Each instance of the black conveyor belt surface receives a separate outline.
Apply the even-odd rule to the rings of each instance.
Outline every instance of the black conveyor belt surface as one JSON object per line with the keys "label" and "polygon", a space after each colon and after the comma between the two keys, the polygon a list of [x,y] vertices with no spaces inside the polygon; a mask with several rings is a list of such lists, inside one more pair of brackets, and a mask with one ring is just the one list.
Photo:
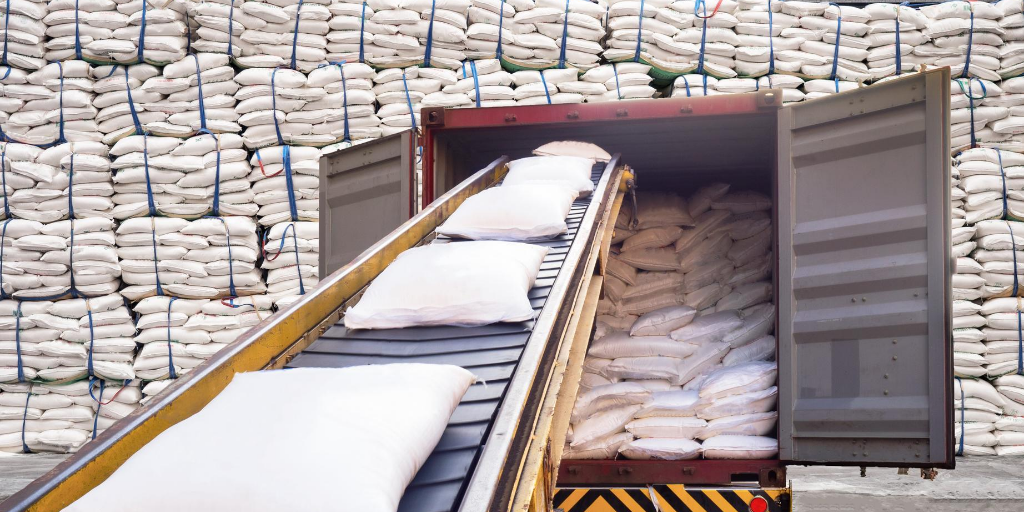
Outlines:
{"label": "black conveyor belt surface", "polygon": [[[344,367],[371,364],[412,363],[456,364],[470,370],[483,381],[472,385],[454,413],[441,439],[406,491],[399,506],[399,512],[455,512],[463,493],[521,355],[532,333],[533,326],[531,322],[496,324],[479,327],[420,327],[399,329],[350,331],[340,322],[331,327],[305,350],[292,359],[286,367]],[[533,307],[538,312],[545,307],[552,284],[560,271],[586,211],[597,193],[575,201],[567,218],[568,233],[551,240],[537,243],[550,248],[533,287],[529,293]],[[591,176],[596,185],[606,164],[597,163]],[[443,237],[438,237],[437,243],[449,242]]]}

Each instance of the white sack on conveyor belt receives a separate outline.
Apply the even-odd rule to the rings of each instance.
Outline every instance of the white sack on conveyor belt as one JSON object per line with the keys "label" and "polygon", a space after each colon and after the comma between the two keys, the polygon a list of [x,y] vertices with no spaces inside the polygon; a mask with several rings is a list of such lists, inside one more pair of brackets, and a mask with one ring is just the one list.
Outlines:
{"label": "white sack on conveyor belt", "polygon": [[503,184],[510,185],[534,182],[539,183],[562,183],[578,191],[581,196],[589,194],[595,186],[591,180],[591,173],[594,161],[586,158],[562,156],[536,156],[514,160],[508,163],[509,170],[504,180]]}
{"label": "white sack on conveyor belt", "polygon": [[545,247],[502,241],[475,241],[425,245],[408,250],[398,256],[370,285],[358,303],[346,311],[344,319],[348,328],[380,329],[427,325],[484,325],[499,322],[520,322],[534,318],[535,312],[527,295],[535,280],[542,262],[548,251]]}
{"label": "white sack on conveyor belt", "polygon": [[[454,365],[367,365],[344,369],[297,369],[236,374],[232,382],[201,411],[168,429],[135,453],[109,479],[63,510],[69,511],[137,511],[139,502],[147,502],[150,512],[221,509],[236,509],[254,512],[289,510],[329,510],[343,503],[354,511],[396,512],[402,494],[441,437],[450,417],[474,379],[471,373]],[[268,439],[289,439],[288,450],[265,450]],[[328,438],[359,440],[354,443],[323,443]],[[267,467],[294,468],[302,471],[267,472]],[[165,478],[151,479],[151,471],[164,471]]]}
{"label": "white sack on conveyor belt", "polygon": [[474,240],[488,240],[527,241],[548,239],[567,232],[566,217],[577,195],[577,191],[561,184],[553,184],[530,182],[524,184],[493,187],[470,197],[437,229],[438,233],[455,238],[466,238]]}

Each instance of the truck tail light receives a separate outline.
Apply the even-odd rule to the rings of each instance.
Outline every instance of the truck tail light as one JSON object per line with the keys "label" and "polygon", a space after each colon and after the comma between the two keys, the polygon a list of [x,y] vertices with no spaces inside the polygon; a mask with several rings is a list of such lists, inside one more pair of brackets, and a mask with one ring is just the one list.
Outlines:
{"label": "truck tail light", "polygon": [[767,512],[769,507],[768,503],[766,499],[760,496],[755,496],[749,503],[749,508],[750,512]]}

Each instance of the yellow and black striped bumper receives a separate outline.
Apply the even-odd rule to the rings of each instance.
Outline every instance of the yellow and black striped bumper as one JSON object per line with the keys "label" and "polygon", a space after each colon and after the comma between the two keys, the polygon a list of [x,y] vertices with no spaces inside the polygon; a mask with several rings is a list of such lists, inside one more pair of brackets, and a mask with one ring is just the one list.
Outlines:
{"label": "yellow and black striped bumper", "polygon": [[[565,512],[746,512],[750,510],[749,503],[757,496],[764,498],[768,505],[767,512],[791,512],[790,488],[771,489],[703,488],[686,488],[682,485],[656,485],[646,488],[558,488],[554,496],[553,509]],[[651,500],[651,488],[656,498]]]}

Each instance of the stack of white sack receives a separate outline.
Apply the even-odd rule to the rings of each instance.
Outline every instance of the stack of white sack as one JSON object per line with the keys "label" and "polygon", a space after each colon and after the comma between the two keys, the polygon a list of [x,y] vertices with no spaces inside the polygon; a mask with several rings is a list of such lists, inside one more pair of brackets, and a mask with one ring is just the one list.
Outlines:
{"label": "stack of white sack", "polygon": [[869,33],[863,37],[867,52],[866,59],[869,74],[876,80],[900,74],[919,71],[927,61],[913,53],[914,48],[927,43],[930,39],[923,31],[929,19],[916,9],[891,3],[874,3],[862,7],[871,19],[866,23],[870,28]]}
{"label": "stack of white sack", "polygon": [[965,207],[967,194],[960,185],[961,177],[957,165],[956,159],[954,157],[951,167],[951,207],[952,227],[954,228],[966,226],[966,214]]}
{"label": "stack of white sack", "polygon": [[114,217],[120,220],[136,217],[163,215],[187,218],[195,218],[211,213],[215,215],[254,215],[257,210],[248,177],[251,173],[241,135],[222,133],[218,135],[204,134],[184,140],[172,137],[152,137],[144,135],[134,135],[118,140],[109,153],[116,158],[111,165],[114,170]]}
{"label": "stack of white sack", "polygon": [[327,62],[327,37],[331,13],[328,9],[331,0],[277,0],[272,2],[246,1],[241,4],[240,11],[252,18],[239,37],[242,55],[234,54],[234,61],[243,68],[267,68],[286,67],[308,72]]}
{"label": "stack of white sack", "polygon": [[137,384],[128,384],[81,380],[67,384],[45,383],[27,383],[0,384],[0,452],[19,453],[47,452],[72,453],[117,421],[138,408],[141,395]]}
{"label": "stack of white sack", "polygon": [[216,133],[239,133],[238,115],[235,111],[235,93],[239,91],[239,84],[234,81],[235,72],[227,55],[205,53],[185,57],[163,68],[162,75],[148,78],[140,88],[144,91],[166,95],[164,99],[146,105],[147,110],[160,111],[168,114],[167,120],[145,123],[145,130],[152,135],[185,138],[195,135],[204,129]]}
{"label": "stack of white sack", "polygon": [[1024,375],[1018,374],[1006,375],[995,379],[994,385],[1004,400],[1003,409],[1003,416],[996,420],[994,435],[996,439],[995,455],[1024,455]]}
{"label": "stack of white sack", "polygon": [[264,248],[261,268],[266,271],[267,294],[273,299],[275,306],[282,307],[290,304],[313,288],[318,283],[319,247],[319,229],[318,222],[289,222],[276,223],[264,232]]}
{"label": "stack of white sack", "polygon": [[979,308],[979,317],[984,320],[985,351],[983,352],[985,376],[990,379],[995,379],[1008,374],[1024,374],[1024,363],[1021,359],[1021,341],[1024,336],[1024,330],[1021,326],[1024,319],[1024,299],[1017,297],[987,299]]}
{"label": "stack of white sack", "polygon": [[144,404],[148,399],[164,390],[174,380],[214,355],[247,330],[269,316],[272,303],[267,296],[254,296],[221,300],[198,300],[178,299],[165,296],[152,296],[142,300],[133,308],[140,316],[138,323],[139,333],[134,340],[143,345],[133,367],[138,378],[146,382],[142,388]]}
{"label": "stack of white sack", "polygon": [[956,455],[996,455],[996,448],[998,441],[994,432],[996,423],[1001,420],[1006,399],[986,380],[956,377],[952,387],[954,406],[953,420],[954,424],[954,448]]}
{"label": "stack of white sack", "polygon": [[25,101],[18,111],[10,114],[3,129],[5,136],[13,140],[34,145],[46,145],[62,142],[100,141],[101,135],[97,130],[95,118],[98,111],[94,105],[92,66],[83,60],[49,64],[26,76],[27,84],[4,86],[4,96]]}
{"label": "stack of white sack", "polygon": [[108,63],[131,64],[146,62],[154,65],[161,66],[180,60],[188,53],[189,45],[186,7],[187,2],[183,0],[169,0],[158,5],[152,5],[147,2],[116,2],[116,11],[102,11],[88,15],[91,22],[109,30],[93,34],[92,40],[82,48],[87,58]]}
{"label": "stack of white sack", "polygon": [[127,26],[127,17],[117,11],[118,3],[112,0],[48,0],[45,7],[45,17],[35,19],[41,20],[45,26],[45,37],[38,38],[45,44],[45,60],[50,62],[68,60],[103,59],[106,55],[98,55],[86,47],[94,41],[112,39],[114,35],[114,29]]}
{"label": "stack of white sack", "polygon": [[1024,4],[1011,0],[1002,0],[994,4],[1001,10],[1002,16],[999,20],[999,27],[1003,30],[1002,39],[1004,43],[999,52],[1000,64],[999,75],[1005,79],[1024,75],[1024,45],[1020,44],[1024,41]]}
{"label": "stack of white sack", "polygon": [[745,93],[756,92],[762,89],[780,89],[783,93],[783,103],[788,104],[805,100],[805,94],[799,89],[805,82],[797,76],[775,74],[762,76],[758,78],[742,78],[718,79],[705,75],[694,75],[690,74],[677,77],[674,82],[671,97],[696,97],[723,94]]}
{"label": "stack of white sack", "polygon": [[374,78],[373,92],[380,106],[376,114],[381,121],[381,135],[385,136],[421,126],[420,118],[421,102],[429,94],[441,91],[443,87],[456,84],[458,80],[456,72],[450,69],[409,67],[404,69],[386,69],[378,72]]}
{"label": "stack of white sack", "polygon": [[1002,89],[991,81],[974,78],[955,78],[951,86],[951,125],[950,129],[951,139],[951,150],[955,153],[960,150],[971,147],[978,143],[989,144],[1006,142],[1011,136],[997,133],[987,126],[1009,116],[1009,108],[984,103],[990,98],[994,100],[1003,94]]}
{"label": "stack of white sack", "polygon": [[995,4],[960,1],[951,1],[921,7],[920,12],[928,18],[924,33],[932,42],[914,47],[914,53],[926,59],[926,63],[932,67],[950,66],[952,76],[968,76],[994,81],[1000,80],[1000,53],[1004,43],[1002,37],[1005,32],[999,23],[1003,15],[1002,9]]}
{"label": "stack of white sack", "polygon": [[541,71],[531,70],[522,70],[512,73],[512,80],[515,86],[514,97],[518,105],[558,104],[583,103],[584,95],[580,90],[591,89],[596,89],[595,84],[584,84],[579,81],[579,71],[574,68],[559,69],[555,68]]}
{"label": "stack of white sack", "polygon": [[0,271],[3,281],[0,285],[4,296],[22,300],[39,300],[63,297],[72,292],[89,297],[114,293],[120,286],[120,267],[113,251],[113,220],[94,216],[88,219],[61,220],[47,224],[27,220],[9,219],[2,224],[4,252]]}
{"label": "stack of white sack", "polygon": [[862,86],[862,83],[838,80],[816,79],[812,79],[804,82],[801,88],[807,100],[834,95],[839,93],[857,89]]}
{"label": "stack of white sack", "polygon": [[[672,195],[650,194],[639,196],[636,220],[624,211],[616,225],[616,240],[624,239],[620,253],[610,260],[595,340],[588,352],[573,420],[573,437],[566,456],[576,458],[612,458],[619,454],[631,458],[687,459],[703,454],[707,458],[757,458],[774,456],[778,448],[774,438],[760,438],[775,429],[775,363],[757,363],[775,358],[774,307],[770,276],[772,259],[769,249],[772,234],[769,198],[752,192],[729,193],[729,185],[713,184],[698,191],[688,202]],[[741,367],[718,374],[723,382],[731,382],[735,375],[759,376],[735,387],[736,393],[715,388],[716,379],[705,381],[723,367]],[[706,440],[726,436],[703,446],[694,439]],[[735,440],[732,435],[752,436]]]}
{"label": "stack of white sack", "polygon": [[[1021,134],[1024,134],[1024,77],[1016,77],[1002,81],[995,89],[1000,90],[1003,94],[986,96],[981,102],[982,107],[1006,109],[1007,115],[1002,118],[990,121],[986,129],[993,132],[986,141],[989,147],[997,147],[1019,151],[1024,151],[1021,141]],[[1024,48],[1024,42],[1017,44]]]}
{"label": "stack of white sack", "polygon": [[511,106],[516,105],[514,89],[510,86],[513,82],[512,75],[502,69],[500,61],[496,59],[484,59],[486,60],[464,61],[457,73],[457,82],[443,87],[441,91],[427,94],[421,102],[421,107],[488,107]]}
{"label": "stack of white sack", "polygon": [[1024,296],[1024,287],[1020,285],[1024,278],[1024,261],[1018,261],[1019,256],[1024,253],[1024,222],[1001,220],[987,220],[977,223],[974,241],[978,247],[970,256],[981,265],[982,269],[978,276],[982,281],[982,298]]}
{"label": "stack of white sack", "polygon": [[[652,98],[656,91],[650,84],[653,79],[648,74],[650,66],[641,63],[626,62],[601,65],[589,70],[583,74],[575,92],[581,92],[588,103],[629,99]],[[573,87],[567,84],[566,88]]]}
{"label": "stack of white sack", "polygon": [[733,28],[738,40],[735,57],[735,69],[740,76],[758,77],[778,73],[800,73],[801,62],[796,59],[780,60],[775,53],[785,51],[798,51],[806,39],[799,36],[799,17],[794,15],[781,12],[782,2],[771,3],[767,0],[739,0],[740,9],[733,12],[736,22]]}
{"label": "stack of white sack", "polygon": [[161,74],[159,69],[152,65],[143,63],[129,66],[115,65],[98,66],[93,69],[95,98],[92,105],[98,109],[96,117],[97,129],[103,136],[102,141],[110,147],[122,138],[130,135],[144,133],[146,124],[166,121],[168,117],[177,112],[163,105],[164,94],[151,89],[144,90],[143,84]]}
{"label": "stack of white sack", "polygon": [[225,54],[235,58],[256,55],[257,51],[255,45],[245,42],[241,36],[248,29],[259,30],[267,25],[267,21],[242,10],[245,0],[203,0],[189,3],[189,16],[198,24],[191,47],[192,52]]}
{"label": "stack of white sack", "polygon": [[984,220],[1005,218],[1024,219],[1024,154],[986,148],[971,148],[963,151],[954,158],[953,165],[959,178],[959,193],[953,189],[954,194],[962,196],[966,227],[954,228],[953,237],[954,252],[959,256],[971,252],[965,248],[957,249],[958,245],[972,240],[963,236],[969,226]]}
{"label": "stack of white sack", "polygon": [[327,62],[364,62],[373,57],[393,56],[397,54],[395,50],[374,45],[374,38],[379,34],[392,35],[397,34],[397,27],[393,25],[382,25],[371,20],[375,10],[362,0],[338,0],[327,5],[331,16],[328,23],[329,31],[326,36],[327,42]]}
{"label": "stack of white sack", "polygon": [[19,190],[31,190],[37,187],[39,183],[44,183],[52,179],[52,174],[44,167],[41,173],[35,164],[35,159],[43,149],[31,145],[8,142],[0,142],[0,195],[0,219],[11,218],[14,214],[11,210],[10,200],[12,195]]}
{"label": "stack of white sack", "polygon": [[660,0],[652,2],[628,0],[624,1],[609,1],[607,25],[608,37],[605,41],[603,55],[606,60],[613,62],[633,62],[648,61],[653,58],[661,61],[683,63],[695,58],[698,52],[686,45],[673,41],[673,37],[681,29],[692,28],[694,21],[693,11],[683,12],[671,6],[671,0]]}
{"label": "stack of white sack", "polygon": [[96,217],[108,219],[112,218],[113,203],[110,198],[113,194],[107,146],[99,142],[77,142],[57,145],[39,152],[32,163],[19,162],[16,167],[23,168],[30,167],[34,176],[40,178],[35,188],[17,190],[9,197],[11,212],[15,217],[47,223],[69,218],[73,210],[75,219],[88,219]]}
{"label": "stack of white sack", "polygon": [[[685,74],[674,78],[671,97],[697,97],[710,96],[720,94],[716,88],[718,79],[712,76],[705,74]],[[804,82],[800,80],[801,84]]]}
{"label": "stack of white sack", "polygon": [[475,0],[469,11],[470,26],[467,32],[467,44],[471,58],[500,58],[516,66],[529,68],[572,67],[583,70],[589,69],[598,65],[603,48],[600,42],[605,36],[604,22],[606,14],[605,6],[584,0],[549,0],[504,2],[493,0]]}
{"label": "stack of white sack", "polygon": [[309,73],[307,80],[307,87],[315,88],[321,87],[328,93],[323,99],[305,104],[301,112],[289,113],[287,118],[290,122],[294,116],[298,121],[314,123],[313,133],[330,133],[332,143],[340,142],[345,143],[381,137],[380,119],[376,116],[375,107],[376,98],[373,92],[373,80],[376,74],[370,66],[357,62],[350,62],[339,65],[331,65],[319,68]]}
{"label": "stack of white sack", "polygon": [[259,249],[255,223],[250,217],[230,216],[226,217],[206,217],[192,221],[177,218],[155,217],[134,218],[123,221],[117,229],[118,253],[121,259],[122,277],[127,286],[121,293],[132,302],[156,295],[166,295],[182,298],[209,299],[265,293],[266,287],[256,263]]}
{"label": "stack of white sack", "polygon": [[4,24],[3,63],[4,67],[13,67],[26,70],[37,70],[43,67],[47,61],[44,46],[47,39],[46,34],[46,25],[43,21],[47,13],[47,8],[44,0],[37,1],[29,0],[8,0],[5,4],[3,16]]}
{"label": "stack of white sack", "polygon": [[394,31],[394,33],[379,33],[372,36],[373,45],[384,50],[374,50],[372,56],[363,56],[376,67],[406,67],[415,65],[456,69],[467,59],[466,50],[468,18],[471,0],[378,0],[368,2],[373,11],[366,19],[371,22]]}
{"label": "stack of white sack", "polygon": [[252,170],[248,179],[253,182],[254,203],[260,207],[255,213],[259,225],[266,228],[280,223],[299,221],[319,221],[319,162],[321,150],[309,147],[283,146],[274,146],[256,150],[250,160]]}
{"label": "stack of white sack", "polygon": [[868,24],[871,18],[868,12],[860,8],[849,6],[839,6],[807,2],[798,2],[793,6],[782,5],[782,13],[799,14],[800,27],[805,31],[799,36],[805,39],[798,52],[782,52],[791,55],[801,62],[800,73],[807,78],[861,82],[872,79],[866,61],[870,44],[864,37],[872,30]]}

